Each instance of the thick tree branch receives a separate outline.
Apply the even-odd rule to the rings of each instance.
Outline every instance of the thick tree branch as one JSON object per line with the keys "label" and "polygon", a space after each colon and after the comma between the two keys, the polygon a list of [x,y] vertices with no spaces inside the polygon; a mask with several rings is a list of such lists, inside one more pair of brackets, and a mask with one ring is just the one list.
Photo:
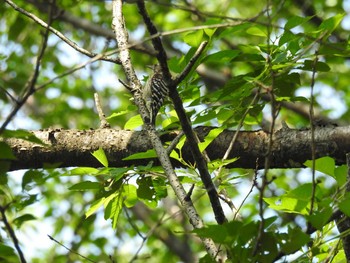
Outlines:
{"label": "thick tree branch", "polygon": [[[120,58],[124,71],[129,83],[129,85],[133,91],[135,104],[138,106],[141,116],[144,121],[149,117],[144,102],[141,97],[141,85],[133,69],[128,46],[128,36],[122,11],[122,0],[112,0],[113,16],[113,20],[112,24],[120,50]],[[147,120],[145,127],[149,138],[167,177],[170,184],[177,197],[185,211],[191,223],[194,228],[201,228],[205,225],[199,216],[192,202],[187,196],[186,192],[179,180],[173,168],[169,157],[166,150],[163,146],[161,141],[154,128]],[[218,250],[212,240],[207,238],[202,238],[202,241],[209,255],[218,262]]]}
{"label": "thick tree branch", "polygon": [[[99,167],[100,163],[93,158],[91,152],[101,147],[105,150],[111,167],[121,167],[135,165],[144,165],[152,160],[156,166],[160,162],[155,159],[144,159],[129,161],[123,161],[125,157],[152,149],[152,145],[145,131],[134,131],[107,129],[89,130],[71,130],[49,129],[38,131],[31,131],[34,135],[42,140],[47,146],[37,144],[14,138],[5,139],[12,149],[17,159],[9,160],[12,170],[36,168],[43,168],[47,164],[55,164],[59,167],[88,166]],[[271,151],[271,168],[296,168],[303,167],[304,162],[311,159],[310,140],[310,130],[303,130],[283,129],[273,134],[273,143]],[[235,167],[255,169],[258,158],[258,168],[263,168],[263,162],[267,147],[268,135],[262,130],[256,131],[240,131],[231,153],[228,158],[238,157],[239,159],[227,167]],[[345,127],[316,127],[315,134],[316,158],[327,156],[333,157],[339,165],[346,164],[345,154],[350,151],[350,126]],[[208,155],[211,160],[222,159],[236,131],[225,130],[206,149]],[[183,159],[187,162],[194,163],[189,144],[185,144],[181,150]],[[202,141],[213,127],[199,127],[194,130]],[[163,143],[172,141],[179,133],[179,131],[174,131],[161,137]],[[184,166],[172,158],[172,164],[177,167]]]}
{"label": "thick tree branch", "polygon": [[[215,216],[216,220],[220,225],[227,221],[216,190],[208,170],[207,163],[198,146],[198,140],[193,130],[190,122],[186,115],[186,113],[183,104],[178,92],[177,87],[182,79],[183,80],[192,68],[207,44],[206,42],[201,43],[197,51],[188,64],[182,74],[178,78],[172,79],[167,63],[167,56],[162,44],[160,37],[156,37],[151,40],[156,51],[158,51],[157,58],[162,69],[163,75],[169,89],[169,96],[172,101],[185,135],[190,145],[190,150],[196,163],[201,179],[207,191]],[[149,16],[145,7],[144,1],[138,1],[137,5],[149,32],[152,35],[157,35],[158,31]]]}

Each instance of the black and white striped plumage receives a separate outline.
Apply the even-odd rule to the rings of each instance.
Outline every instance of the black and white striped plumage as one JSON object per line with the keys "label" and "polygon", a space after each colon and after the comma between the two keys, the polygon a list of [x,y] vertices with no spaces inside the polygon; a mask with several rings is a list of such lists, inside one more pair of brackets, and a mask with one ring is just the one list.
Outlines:
{"label": "black and white striped plumage", "polygon": [[146,104],[146,106],[150,114],[150,123],[154,125],[158,111],[163,104],[165,98],[168,94],[168,89],[164,81],[160,66],[156,64],[153,68],[153,73],[148,79],[143,89],[143,98]]}

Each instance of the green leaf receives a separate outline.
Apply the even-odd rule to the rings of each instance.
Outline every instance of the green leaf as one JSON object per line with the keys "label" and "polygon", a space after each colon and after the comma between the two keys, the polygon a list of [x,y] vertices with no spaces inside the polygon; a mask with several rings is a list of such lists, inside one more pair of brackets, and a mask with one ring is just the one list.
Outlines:
{"label": "green leaf", "polygon": [[14,219],[13,223],[18,227],[16,228],[20,228],[21,227],[23,223],[28,222],[26,221],[36,220],[37,218],[31,214],[26,214],[22,215]]}
{"label": "green leaf", "polygon": [[139,114],[130,118],[129,119],[125,124],[124,127],[124,129],[129,130],[133,130],[143,125],[143,122],[141,117]]}
{"label": "green leaf", "polygon": [[155,193],[152,181],[152,178],[148,176],[142,176],[137,179],[137,183],[139,187],[137,189],[137,196],[142,199],[153,200],[155,196]]}
{"label": "green leaf", "polygon": [[253,27],[248,28],[246,31],[246,33],[252,35],[256,36],[265,37],[267,36],[266,28],[264,27],[253,26]]}
{"label": "green leaf", "polygon": [[347,216],[350,217],[350,194],[348,193],[347,193],[342,201],[340,202],[338,206],[341,211]]}
{"label": "green leaf", "polygon": [[150,149],[150,150],[145,151],[147,152],[136,153],[122,159],[125,160],[133,160],[142,159],[151,158],[155,158],[157,157],[156,153],[154,149]]}
{"label": "green leaf", "polygon": [[114,113],[113,113],[109,116],[105,118],[108,120],[124,115],[130,113],[130,110],[123,110],[125,111],[121,111]]}
{"label": "green leaf", "polygon": [[94,168],[90,167],[77,167],[79,168],[75,168],[70,171],[71,172],[66,175],[94,175],[99,173],[100,172],[99,169]]}
{"label": "green leaf", "polygon": [[305,234],[300,228],[294,227],[296,228],[290,228],[289,226],[288,230],[288,234],[286,235],[287,239],[284,243],[281,244],[281,249],[284,253],[288,255],[288,254],[295,253],[295,251],[299,250],[302,246],[306,244],[311,240],[309,235]]}
{"label": "green leaf", "polygon": [[45,183],[46,180],[43,178],[45,178],[43,172],[38,170],[30,170],[26,171],[22,178],[22,190],[26,190],[24,189],[31,190],[26,188],[30,183],[35,182],[37,182],[38,185]]}
{"label": "green leaf", "polygon": [[101,147],[100,148],[92,153],[92,154],[104,167],[108,167],[108,160],[104,151]]}
{"label": "green leaf", "polygon": [[281,45],[282,47],[282,45],[291,41],[297,38],[297,36],[291,32],[287,31],[285,31],[279,39],[278,43],[280,47]]}
{"label": "green leaf", "polygon": [[334,177],[337,182],[339,186],[344,186],[347,180],[348,167],[345,165],[341,165],[343,166],[336,167],[334,170]]}
{"label": "green leaf", "polygon": [[14,138],[21,139],[38,144],[43,145],[47,145],[44,143],[32,133],[28,131],[22,130],[5,130],[1,135],[1,137],[8,138]]}
{"label": "green leaf", "polygon": [[[334,177],[335,166],[335,162],[333,158],[327,156],[315,160],[315,170],[331,176]],[[312,160],[308,160],[303,164],[307,167],[312,168]]]}
{"label": "green leaf", "polygon": [[330,33],[334,31],[337,28],[344,17],[345,15],[345,13],[341,13],[343,14],[338,14],[329,18],[325,20],[320,24],[319,29],[320,29],[322,33],[322,31],[326,30]]}
{"label": "green leaf", "polygon": [[119,216],[122,209],[123,199],[120,193],[119,195],[115,195],[113,199],[112,198],[106,207],[105,212],[105,219],[109,219],[108,218],[112,219],[112,226],[114,230],[116,228]]}
{"label": "green leaf", "polygon": [[205,136],[204,142],[199,143],[199,145],[198,145],[201,152],[203,152],[206,148],[213,140],[219,136],[219,134],[223,132],[224,128],[222,127],[218,128],[216,128],[211,130],[206,137]]}
{"label": "green leaf", "polygon": [[137,196],[137,190],[136,186],[129,184],[125,184],[123,187],[123,193],[125,200],[124,198],[124,203],[127,208],[133,207],[139,200]]}
{"label": "green leaf", "polygon": [[[303,184],[296,188],[292,190],[285,194],[285,196],[298,199],[300,200],[309,201],[311,197],[313,189],[313,187],[311,183],[305,183],[307,184]],[[319,187],[316,186],[316,196],[318,195]]]}
{"label": "green leaf", "polygon": [[167,195],[167,187],[166,182],[164,178],[157,177],[152,179],[152,183],[156,194],[156,198],[159,200],[166,197]]}
{"label": "green leaf", "polygon": [[83,182],[81,182],[74,185],[68,188],[70,190],[80,191],[91,190],[99,190],[101,187],[101,183],[97,182],[87,181]]}
{"label": "green leaf", "polygon": [[321,61],[317,61],[316,66],[315,63],[313,60],[306,60],[305,59],[304,64],[301,68],[300,66],[299,69],[310,71],[313,71],[315,66],[315,70],[318,72],[329,72],[331,68],[326,63]]}
{"label": "green leaf", "polygon": [[231,37],[236,33],[240,31],[245,31],[246,29],[251,27],[253,25],[249,22],[245,22],[243,23],[239,23],[238,25],[234,25],[230,27],[224,29],[219,35],[220,38],[225,37]]}
{"label": "green leaf", "polygon": [[17,159],[13,153],[11,148],[4,142],[0,142],[0,159],[9,160],[15,160]]}
{"label": "green leaf", "polygon": [[[0,161],[0,186],[3,185],[3,186],[7,185],[8,181],[8,174],[6,173],[8,169],[8,167],[7,166],[3,167],[2,165],[4,164]],[[4,170],[4,173],[2,173],[3,171],[1,170],[5,168],[7,168],[5,172]],[[0,196],[1,194],[1,189],[0,191]]]}
{"label": "green leaf", "polygon": [[309,100],[307,98],[299,96],[293,97],[286,97],[280,96],[282,97],[276,97],[276,101],[280,101],[279,102],[283,101],[294,102],[298,101],[303,102],[309,102]]}
{"label": "green leaf", "polygon": [[222,225],[209,225],[203,228],[195,229],[192,231],[202,238],[211,238],[214,242],[222,244],[225,243],[225,240],[228,234],[226,227]]}
{"label": "green leaf", "polygon": [[138,185],[137,192],[137,196],[144,201],[145,204],[153,208],[156,207],[158,201],[162,198],[166,197],[167,195],[167,191],[165,182],[163,178],[153,178],[149,176],[140,176],[136,181]]}
{"label": "green leaf", "polygon": [[316,229],[321,230],[327,223],[333,212],[332,208],[331,207],[327,207],[321,211],[315,211],[311,216],[307,216],[308,220]]}
{"label": "green leaf", "polygon": [[208,163],[208,167],[209,166],[211,170],[215,170],[218,169],[223,166],[236,162],[239,158],[240,157],[234,157],[236,158],[227,159],[223,161],[221,160],[215,160]]}
{"label": "green leaf", "polygon": [[0,262],[20,262],[18,257],[14,249],[13,248],[2,243],[0,243]]}
{"label": "green leaf", "polygon": [[312,18],[311,16],[305,17],[295,16],[291,16],[293,17],[288,18],[288,20],[284,27],[287,30],[289,30],[297,26],[299,26],[305,23],[311,19]]}
{"label": "green leaf", "polygon": [[197,30],[193,32],[191,32],[189,33],[184,36],[183,40],[190,46],[194,47],[198,47],[203,40],[203,36],[204,34],[203,30]]}
{"label": "green leaf", "polygon": [[103,204],[105,200],[105,197],[103,197],[103,198],[95,200],[91,205],[89,209],[87,210],[85,214],[86,218],[87,218],[96,212]]}
{"label": "green leaf", "polygon": [[283,211],[289,213],[295,213],[307,215],[308,213],[309,201],[297,199],[298,198],[293,198],[285,196],[280,196],[282,197],[274,197],[264,198],[264,201],[268,204],[271,209],[274,209],[278,211]]}
{"label": "green leaf", "polygon": [[110,171],[111,178],[112,178],[116,181],[117,181],[123,177],[128,171],[133,169],[133,167],[126,167],[124,168],[111,168]]}
{"label": "green leaf", "polygon": [[96,200],[92,202],[91,206],[90,207],[86,212],[85,214],[86,218],[87,218],[93,214],[102,206],[107,206],[110,201],[117,195],[118,195],[118,192],[116,192],[109,194],[109,195]]}
{"label": "green leaf", "polygon": [[223,50],[225,51],[220,51],[209,55],[204,58],[203,61],[204,62],[209,62],[222,63],[229,62],[236,57],[237,57],[240,52],[239,50]]}

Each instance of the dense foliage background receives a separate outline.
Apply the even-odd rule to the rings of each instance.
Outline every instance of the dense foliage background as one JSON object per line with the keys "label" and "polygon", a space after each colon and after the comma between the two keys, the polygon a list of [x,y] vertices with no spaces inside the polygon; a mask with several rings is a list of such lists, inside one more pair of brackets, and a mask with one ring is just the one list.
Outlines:
{"label": "dense foliage background", "polygon": [[[327,157],[305,163],[308,168],[296,169],[286,158],[285,169],[227,168],[224,162],[210,162],[209,170],[219,193],[228,223],[217,225],[204,187],[193,164],[186,163],[179,155],[171,154],[184,164],[175,171],[188,192],[195,185],[191,198],[208,228],[193,231],[160,166],[109,167],[102,149],[94,153],[103,168],[52,168],[9,171],[9,159],[13,158],[9,147],[0,142],[0,204],[1,208],[0,257],[5,262],[17,262],[19,250],[29,262],[178,262],[211,261],[198,236],[211,238],[228,252],[233,262],[272,262],[280,260],[304,262],[346,262],[340,236],[332,217],[337,209],[349,216],[347,193],[345,188],[347,167]],[[349,125],[350,88],[349,57],[350,1],[320,1],[206,1],[160,1],[146,1],[147,10],[158,31],[163,33],[162,40],[168,56],[168,64],[173,76],[181,73],[202,41],[209,42],[193,69],[178,88],[192,126],[219,126],[207,139],[207,144],[223,130],[256,130],[262,128],[268,135],[286,125],[293,129],[312,129]],[[98,128],[100,124],[94,101],[94,92],[99,94],[103,109],[112,127],[118,129],[141,130],[142,122],[130,93],[117,79],[126,80],[117,53],[109,56],[111,61],[99,60],[88,64],[89,56],[72,47],[73,43],[93,55],[117,49],[112,23],[112,1],[64,0],[49,1],[31,0],[5,0],[0,6],[0,94],[1,132],[3,137],[15,137],[34,140],[21,130],[34,130],[50,128],[83,129]],[[147,66],[156,63],[155,54],[146,28],[135,3],[124,3],[123,12],[131,43],[132,62],[140,79],[145,81],[150,72]],[[157,128],[163,132],[182,129],[172,104],[169,99],[158,115]],[[37,18],[48,23],[57,31],[49,33]],[[231,201],[240,212],[230,208]],[[184,144],[181,139],[178,149]]]}

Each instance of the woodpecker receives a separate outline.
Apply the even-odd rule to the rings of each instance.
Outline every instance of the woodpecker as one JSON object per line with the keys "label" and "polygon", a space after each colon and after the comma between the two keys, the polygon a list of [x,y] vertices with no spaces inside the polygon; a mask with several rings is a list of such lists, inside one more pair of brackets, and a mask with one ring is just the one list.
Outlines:
{"label": "woodpecker", "polygon": [[144,87],[142,92],[142,96],[150,115],[150,123],[155,125],[156,117],[158,112],[160,108],[163,104],[165,98],[168,94],[168,88],[164,80],[160,65],[153,65],[153,73],[149,77]]}

